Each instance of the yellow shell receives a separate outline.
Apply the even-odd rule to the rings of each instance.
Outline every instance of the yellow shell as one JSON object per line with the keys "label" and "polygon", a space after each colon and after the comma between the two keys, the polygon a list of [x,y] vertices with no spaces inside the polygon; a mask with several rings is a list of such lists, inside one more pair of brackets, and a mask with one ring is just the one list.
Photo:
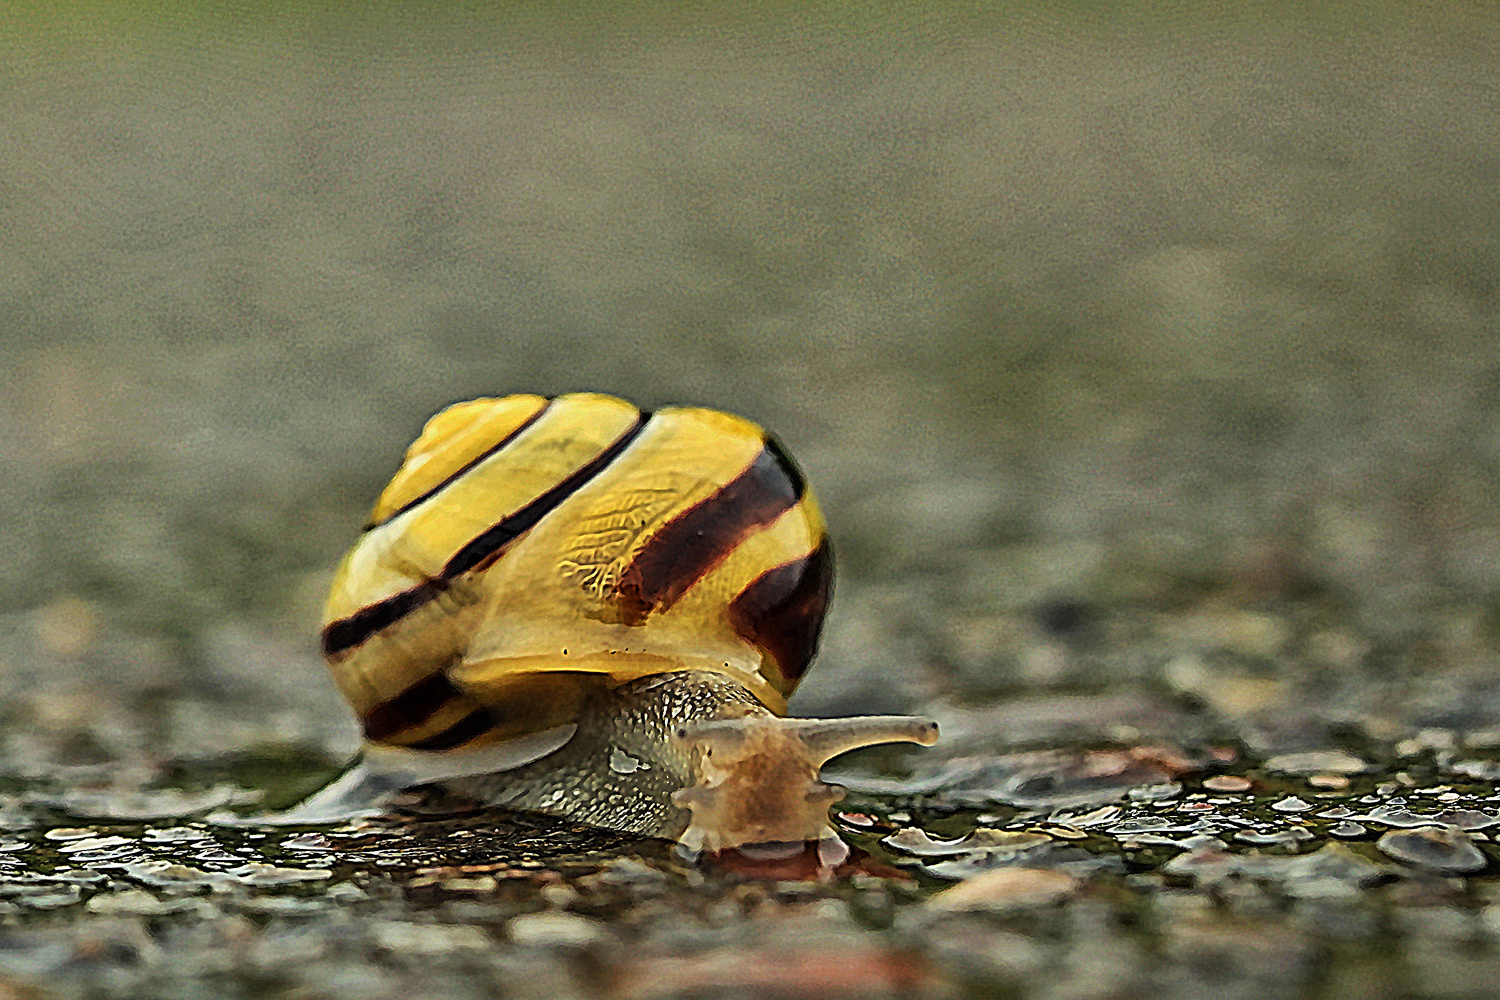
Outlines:
{"label": "yellow shell", "polygon": [[371,524],[341,564],[324,611],[323,645],[333,673],[372,742],[434,751],[523,736],[571,721],[590,687],[685,669],[715,670],[733,677],[778,715],[812,658],[832,584],[832,560],[821,513],[800,472],[772,436],[745,419],[707,408],[668,407],[649,414],[614,396],[575,394],[550,399],[526,394],[459,403],[432,417],[374,507]]}

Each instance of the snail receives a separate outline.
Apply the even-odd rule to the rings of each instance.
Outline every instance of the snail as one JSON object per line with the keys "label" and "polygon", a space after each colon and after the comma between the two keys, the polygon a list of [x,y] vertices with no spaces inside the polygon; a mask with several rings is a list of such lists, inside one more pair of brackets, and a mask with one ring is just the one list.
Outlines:
{"label": "snail", "polygon": [[371,521],[336,572],[325,610],[321,644],[336,683],[358,716],[365,742],[364,763],[294,812],[305,819],[417,781],[434,781],[484,803],[557,816],[598,827],[677,840],[690,852],[835,839],[827,809],[845,790],[819,780],[823,762],[852,748],[887,742],[934,743],[936,724],[910,717],[785,719],[786,701],[813,660],[832,586],[833,560],[822,514],[799,469],[774,437],[744,418],[707,408],[669,407],[648,413],[615,396],[581,393],[559,396],[517,395],[460,402],[432,416],[374,507]]}

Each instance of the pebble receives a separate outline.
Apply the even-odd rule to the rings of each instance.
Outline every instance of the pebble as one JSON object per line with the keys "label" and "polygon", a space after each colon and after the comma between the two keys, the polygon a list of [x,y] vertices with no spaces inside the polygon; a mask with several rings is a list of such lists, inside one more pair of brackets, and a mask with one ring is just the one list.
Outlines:
{"label": "pebble", "polygon": [[172,788],[146,791],[118,791],[98,792],[77,790],[65,792],[58,800],[60,806],[74,815],[131,821],[169,819],[207,812],[212,809],[252,803],[260,799],[260,793],[229,785],[219,785],[204,792],[188,793]]}
{"label": "pebble", "polygon": [[322,913],[332,908],[335,903],[325,895],[296,896],[290,895],[279,896],[262,895],[246,899],[235,897],[230,905],[238,912],[264,916],[287,917],[305,917]]}
{"label": "pebble", "polygon": [[923,829],[910,826],[882,839],[881,843],[913,856],[946,856],[964,853],[964,845],[968,838],[964,837],[951,840],[935,840]]}
{"label": "pebble", "polygon": [[1226,877],[1233,872],[1238,863],[1236,857],[1219,848],[1207,845],[1199,849],[1189,850],[1165,862],[1160,869],[1163,874],[1191,876],[1202,882],[1214,882]]}
{"label": "pebble", "polygon": [[494,940],[480,928],[470,926],[430,924],[390,920],[374,922],[370,926],[370,932],[377,945],[391,952],[405,956],[417,954],[440,955],[462,950],[487,951],[494,949]]}
{"label": "pebble", "polygon": [[1210,790],[1220,792],[1241,792],[1246,791],[1253,787],[1253,783],[1249,780],[1240,776],[1224,775],[1216,775],[1205,779],[1202,783],[1204,787]]}
{"label": "pebble", "polygon": [[1309,785],[1317,788],[1331,790],[1342,790],[1349,786],[1349,779],[1341,775],[1320,773],[1312,775],[1307,778]]}
{"label": "pebble", "polygon": [[608,936],[606,928],[598,921],[572,913],[553,911],[542,911],[513,917],[506,926],[511,942],[523,947],[583,948],[603,940]]}
{"label": "pebble", "polygon": [[1190,801],[1181,803],[1176,808],[1176,812],[1193,813],[1211,813],[1216,811],[1216,807],[1211,803],[1206,801]]}
{"label": "pebble", "polygon": [[1306,775],[1325,774],[1346,775],[1363,773],[1371,769],[1371,765],[1359,757],[1339,751],[1309,751],[1276,755],[1265,761],[1265,769],[1279,773],[1293,775]]}
{"label": "pebble", "polygon": [[986,872],[932,896],[925,904],[931,909],[948,911],[971,910],[1002,911],[1033,909],[1056,903],[1074,892],[1079,884],[1077,879],[1064,873],[1048,869],[1006,868]]}
{"label": "pebble", "polygon": [[1500,781],[1500,761],[1476,759],[1454,762],[1450,767],[1455,773],[1488,781]]}
{"label": "pebble", "polygon": [[1146,816],[1131,818],[1109,827],[1105,832],[1114,837],[1129,837],[1149,833],[1196,833],[1207,832],[1210,828],[1208,822],[1201,818],[1186,822],[1165,817]]}
{"label": "pebble", "polygon": [[67,854],[78,852],[93,851],[133,844],[131,839],[119,836],[107,836],[105,837],[88,837],[74,840],[58,848],[59,852]]}
{"label": "pebble", "polygon": [[1285,846],[1295,846],[1297,843],[1313,839],[1314,835],[1304,826],[1294,826],[1287,828],[1263,833],[1252,831],[1240,831],[1234,834],[1234,840],[1258,846],[1278,845]]}
{"label": "pebble", "polygon": [[18,898],[17,902],[26,907],[34,909],[55,909],[77,903],[81,898],[81,890],[76,886],[59,886],[54,891],[37,893]]}
{"label": "pebble", "polygon": [[162,828],[149,828],[144,831],[141,839],[148,843],[187,843],[212,840],[210,836],[205,831],[189,827],[178,826]]}
{"label": "pebble", "polygon": [[212,907],[204,901],[194,898],[179,898],[163,900],[142,889],[131,889],[126,891],[96,895],[88,901],[86,908],[90,913],[142,916],[150,916],[193,911],[212,913]]}
{"label": "pebble", "polygon": [[983,850],[999,856],[1011,856],[1052,842],[1052,837],[1036,830],[1006,831],[980,827],[964,840],[967,850]]}
{"label": "pebble", "polygon": [[1270,808],[1278,812],[1291,813],[1303,812],[1312,809],[1313,805],[1296,796],[1289,796],[1271,804]]}
{"label": "pebble", "polygon": [[1131,801],[1144,802],[1164,801],[1175,797],[1182,792],[1183,786],[1180,782],[1171,781],[1135,787],[1128,790],[1127,795]]}
{"label": "pebble", "polygon": [[201,887],[215,884],[216,880],[223,880],[217,873],[211,873],[201,869],[160,860],[123,865],[121,870],[127,879],[167,891],[182,893],[195,892]]}
{"label": "pebble", "polygon": [[1078,829],[1086,830],[1093,827],[1105,826],[1122,816],[1125,811],[1118,805],[1107,805],[1083,814],[1077,815],[1067,812],[1056,813],[1051,817],[1054,823],[1062,824]]}
{"label": "pebble", "polygon": [[882,843],[915,856],[947,856],[982,851],[1001,856],[1008,856],[1052,842],[1052,838],[1044,833],[1029,831],[1003,831],[980,827],[966,837],[947,841],[934,840],[921,828],[908,828],[883,839]]}
{"label": "pebble", "polygon": [[1362,814],[1350,812],[1341,817],[1335,817],[1405,829],[1438,826],[1446,826],[1468,831],[1484,829],[1500,823],[1500,815],[1477,810],[1447,810],[1431,813],[1421,813],[1396,805],[1383,805]]}
{"label": "pebble", "polygon": [[1389,857],[1417,868],[1438,874],[1462,874],[1476,872],[1486,867],[1488,860],[1461,829],[1430,827],[1395,831],[1386,834],[1377,841],[1377,847]]}
{"label": "pebble", "polygon": [[309,832],[287,839],[280,844],[283,849],[298,851],[325,853],[337,850],[337,846],[326,835],[315,832]]}
{"label": "pebble", "polygon": [[142,851],[133,843],[122,846],[118,846],[99,850],[81,851],[70,855],[70,860],[77,864],[96,865],[126,859],[136,860],[144,856]]}
{"label": "pebble", "polygon": [[333,871],[328,869],[291,869],[258,862],[251,862],[226,871],[222,874],[249,885],[267,887],[307,881],[322,881],[333,878]]}

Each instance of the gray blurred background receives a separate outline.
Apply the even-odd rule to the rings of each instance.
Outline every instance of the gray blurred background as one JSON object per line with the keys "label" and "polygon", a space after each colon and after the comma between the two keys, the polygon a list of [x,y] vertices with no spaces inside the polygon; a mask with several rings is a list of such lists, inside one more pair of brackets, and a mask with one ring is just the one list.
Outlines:
{"label": "gray blurred background", "polygon": [[840,590],[803,711],[999,704],[1048,692],[1140,688],[1203,700],[1230,717],[1271,719],[1298,705],[1378,740],[1441,725],[1475,731],[1499,724],[1500,516],[1500,7],[1459,1],[1435,4],[974,4],[741,6],[551,3],[48,5],[0,9],[0,715],[10,762],[142,759],[297,739],[344,753],[355,735],[316,658],[317,614],[332,568],[426,416],[457,398],[520,391],[607,390],[648,406],[681,400],[739,411],[779,432],[819,490],[840,553]]}

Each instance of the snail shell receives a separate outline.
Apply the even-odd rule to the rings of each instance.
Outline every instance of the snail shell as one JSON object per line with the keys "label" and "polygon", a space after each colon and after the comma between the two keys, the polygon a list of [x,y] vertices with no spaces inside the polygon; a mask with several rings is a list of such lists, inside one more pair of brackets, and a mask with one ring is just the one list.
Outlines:
{"label": "snail shell", "polygon": [[485,801],[560,815],[602,827],[677,838],[692,849],[831,837],[825,810],[843,791],[817,779],[826,758],[857,746],[896,740],[932,743],[936,726],[920,718],[779,719],[813,657],[832,586],[833,560],[821,512],[802,474],[774,437],[743,418],[707,408],[669,407],[649,414],[614,396],[575,394],[550,399],[529,394],[459,403],[433,416],[376,503],[370,524],[338,569],[325,610],[323,648],[337,684],[360,718],[371,764],[322,799],[347,801],[352,786],[371,787],[371,773],[385,771],[389,785],[435,777]]}

